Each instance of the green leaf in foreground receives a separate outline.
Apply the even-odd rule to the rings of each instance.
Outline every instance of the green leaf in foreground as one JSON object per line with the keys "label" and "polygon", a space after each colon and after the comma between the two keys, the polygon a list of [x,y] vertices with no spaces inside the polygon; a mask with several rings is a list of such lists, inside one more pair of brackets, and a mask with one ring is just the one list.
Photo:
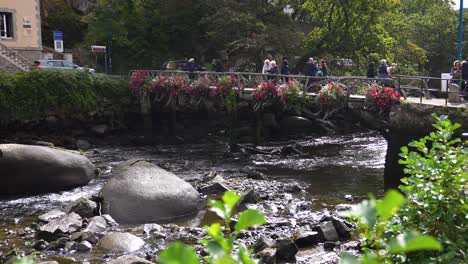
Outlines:
{"label": "green leaf in foreground", "polygon": [[37,263],[33,260],[29,258],[22,258],[17,260],[13,263],[16,264],[35,264]]}
{"label": "green leaf in foreground", "polygon": [[441,244],[434,238],[430,236],[422,235],[416,232],[413,232],[409,234],[400,234],[395,238],[391,240],[389,244],[389,248],[391,253],[406,253],[415,251],[426,250],[433,250],[438,251],[442,249]]}
{"label": "green leaf in foreground", "polygon": [[166,249],[160,254],[158,263],[163,264],[199,264],[200,261],[193,248],[187,246],[180,242],[173,243]]}
{"label": "green leaf in foreground", "polygon": [[249,209],[239,214],[238,220],[235,226],[235,233],[239,233],[243,230],[251,227],[255,225],[261,225],[266,223],[266,220],[263,214],[256,210]]}
{"label": "green leaf in foreground", "polygon": [[376,208],[381,221],[385,221],[391,218],[399,209],[405,202],[405,200],[404,196],[397,191],[395,190],[389,190],[385,195],[383,199],[377,201]]}

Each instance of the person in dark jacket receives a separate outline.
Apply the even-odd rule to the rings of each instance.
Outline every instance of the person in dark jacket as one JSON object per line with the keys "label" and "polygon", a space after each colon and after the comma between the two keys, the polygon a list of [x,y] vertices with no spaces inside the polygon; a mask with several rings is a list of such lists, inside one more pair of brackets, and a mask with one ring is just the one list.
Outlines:
{"label": "person in dark jacket", "polygon": [[387,61],[384,58],[383,60],[382,58],[381,63],[378,69],[378,77],[381,79],[388,79],[389,77]]}
{"label": "person in dark jacket", "polygon": [[218,72],[223,72],[225,71],[223,66],[220,60],[219,59],[215,59],[214,61],[213,59],[213,64],[215,68],[215,71]]}
{"label": "person in dark jacket", "polygon": [[328,67],[326,61],[322,59],[320,62],[319,70],[322,72],[322,76],[324,77],[328,76]]}
{"label": "person in dark jacket", "polygon": [[281,68],[281,75],[285,75],[284,76],[283,78],[284,82],[288,82],[289,80],[289,78],[285,76],[288,76],[289,74],[289,67],[287,58],[285,58],[287,57],[283,58],[283,60]]}
{"label": "person in dark jacket", "polygon": [[[306,64],[306,76],[310,77],[312,76],[316,76],[318,70],[317,65],[316,67],[313,57],[309,58]],[[308,78],[307,81],[307,88],[311,88],[309,87],[312,86],[313,80],[314,79]]]}
{"label": "person in dark jacket", "polygon": [[368,65],[367,74],[367,78],[375,78],[375,64],[376,63],[372,62]]}
{"label": "person in dark jacket", "polygon": [[194,79],[196,75],[194,72],[197,71],[197,64],[195,62],[194,58],[190,58],[192,59],[189,59],[187,66],[187,71],[191,72],[189,73],[189,77],[190,79]]}
{"label": "person in dark jacket", "polygon": [[278,73],[278,67],[276,63],[277,62],[273,60],[273,61],[270,62],[271,67],[269,71],[269,74],[271,74],[271,76],[269,76],[269,80],[276,84],[277,80],[277,76],[276,76]]}

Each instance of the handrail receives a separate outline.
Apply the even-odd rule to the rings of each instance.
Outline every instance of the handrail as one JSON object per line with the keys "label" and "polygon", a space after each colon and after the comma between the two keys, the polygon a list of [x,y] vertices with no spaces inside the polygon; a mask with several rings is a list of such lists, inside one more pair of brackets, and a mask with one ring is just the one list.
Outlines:
{"label": "handrail", "polygon": [[[281,82],[287,78],[296,80],[303,88],[303,94],[310,94],[310,90],[326,84],[331,81],[342,83],[348,87],[348,95],[362,95],[362,85],[368,85],[374,83],[389,85],[395,89],[407,100],[407,94],[417,91],[419,102],[423,104],[423,96],[431,100],[431,93],[437,93],[445,98],[445,104],[448,105],[448,97],[455,94],[459,96],[463,96],[468,97],[468,93],[463,91],[450,91],[450,88],[453,83],[453,79],[422,76],[413,76],[397,75],[390,78],[369,78],[361,76],[317,76],[295,75],[267,74],[252,72],[225,72],[199,71],[163,70],[147,70],[151,78],[155,78],[158,74],[185,74],[187,78],[194,79],[189,77],[192,76],[198,78],[202,76],[216,76],[231,75],[238,76],[238,87],[242,81],[244,85],[252,85],[253,89],[258,83],[258,81],[266,81],[270,76]],[[439,83],[434,87],[430,87],[429,83],[439,82],[438,81],[446,81],[447,89],[441,90]],[[136,70],[129,72],[129,79]]]}
{"label": "handrail", "polygon": [[6,50],[12,54],[14,54],[13,58],[11,58],[11,56],[4,55],[7,57],[8,57],[14,61],[10,61],[22,70],[27,71],[28,71],[30,66],[32,66],[32,62],[31,62],[23,56],[13,49],[7,46],[0,42],[0,49]]}

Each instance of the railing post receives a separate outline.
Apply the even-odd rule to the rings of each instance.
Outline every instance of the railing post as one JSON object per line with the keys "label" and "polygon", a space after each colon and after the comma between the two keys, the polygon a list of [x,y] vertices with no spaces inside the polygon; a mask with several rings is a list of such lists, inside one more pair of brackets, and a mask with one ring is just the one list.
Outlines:
{"label": "railing post", "polygon": [[420,79],[421,81],[419,84],[420,88],[420,104],[422,104],[423,99],[423,95],[422,82],[424,80]]}
{"label": "railing post", "polygon": [[448,104],[448,99],[450,94],[449,91],[449,80],[446,80],[446,91],[445,102],[445,106],[449,105]]}

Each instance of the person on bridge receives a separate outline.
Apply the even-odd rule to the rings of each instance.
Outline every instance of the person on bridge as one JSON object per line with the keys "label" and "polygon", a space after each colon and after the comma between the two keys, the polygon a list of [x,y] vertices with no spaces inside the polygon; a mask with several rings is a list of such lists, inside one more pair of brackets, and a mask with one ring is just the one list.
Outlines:
{"label": "person on bridge", "polygon": [[460,86],[460,81],[462,77],[462,73],[461,62],[458,60],[456,60],[453,64],[453,68],[451,69],[450,74],[452,76],[452,80],[449,82],[456,84]]}
{"label": "person on bridge", "polygon": [[[265,59],[264,64],[262,70],[262,74],[269,74],[269,72],[271,68],[270,61],[269,59]],[[264,78],[264,80],[269,80],[269,76],[267,76],[262,78]]]}
{"label": "person on bridge", "polygon": [[189,77],[190,79],[194,79],[196,75],[195,74],[194,72],[197,70],[197,65],[195,64],[195,60],[196,59],[193,58],[189,59],[187,66],[187,71],[191,72],[189,73]]}
{"label": "person on bridge", "polygon": [[312,57],[310,57],[307,62],[306,65],[306,76],[308,76],[309,78],[307,78],[307,89],[309,89],[312,85],[313,81],[314,80],[310,78],[311,77],[316,76],[318,69]]}
{"label": "person on bridge", "polygon": [[388,79],[389,77],[389,73],[387,64],[387,60],[383,59],[382,58],[381,63],[378,69],[378,77],[381,79]]}
{"label": "person on bridge", "polygon": [[281,75],[283,75],[283,81],[287,83],[289,80],[289,78],[287,77],[289,74],[289,67],[287,57],[284,57],[283,60],[281,68]]}
{"label": "person on bridge", "polygon": [[324,77],[328,76],[328,67],[326,62],[323,58],[320,62],[319,70],[322,72],[322,76]]}
{"label": "person on bridge", "polygon": [[271,80],[275,85],[277,81],[277,76],[276,76],[278,73],[278,67],[276,63],[276,61],[272,60],[270,63],[271,69],[270,67],[269,74],[271,74],[269,78],[270,82]]}
{"label": "person on bridge", "polygon": [[375,73],[375,64],[376,63],[372,62],[368,65],[367,74],[367,78],[375,78],[376,74]]}

